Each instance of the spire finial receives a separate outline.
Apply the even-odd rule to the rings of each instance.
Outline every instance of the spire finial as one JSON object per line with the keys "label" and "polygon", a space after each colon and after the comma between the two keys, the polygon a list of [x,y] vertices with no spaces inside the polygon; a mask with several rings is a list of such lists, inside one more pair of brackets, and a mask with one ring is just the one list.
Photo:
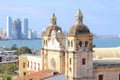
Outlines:
{"label": "spire finial", "polygon": [[56,17],[54,11],[50,19],[51,25],[56,25]]}
{"label": "spire finial", "polygon": [[75,14],[76,20],[76,22],[80,23],[81,21],[82,23],[83,15],[80,9],[79,9],[76,15]]}
{"label": "spire finial", "polygon": [[55,13],[53,11],[53,15],[52,13],[51,19],[56,19]]}
{"label": "spire finial", "polygon": [[83,15],[80,9],[79,9],[76,15],[76,17],[83,17]]}

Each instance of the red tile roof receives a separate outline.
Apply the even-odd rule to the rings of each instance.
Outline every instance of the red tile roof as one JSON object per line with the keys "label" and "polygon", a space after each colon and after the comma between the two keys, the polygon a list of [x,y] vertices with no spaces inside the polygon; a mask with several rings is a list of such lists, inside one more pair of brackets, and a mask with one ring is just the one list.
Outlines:
{"label": "red tile roof", "polygon": [[40,80],[51,77],[56,76],[61,74],[57,72],[52,70],[44,70],[37,72],[33,71],[29,71],[26,73],[30,73],[24,76],[22,76],[14,80],[32,80],[32,79],[36,80]]}

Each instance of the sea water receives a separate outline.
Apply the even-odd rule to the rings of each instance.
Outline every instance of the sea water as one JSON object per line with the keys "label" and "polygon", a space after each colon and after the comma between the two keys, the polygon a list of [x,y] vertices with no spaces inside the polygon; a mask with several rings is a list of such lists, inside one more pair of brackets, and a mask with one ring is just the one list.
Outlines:
{"label": "sea water", "polygon": [[18,48],[21,47],[25,46],[35,50],[40,50],[40,49],[42,45],[41,41],[42,42],[41,38],[40,40],[4,40],[0,41],[0,47],[4,47],[9,48],[14,45],[16,45]]}
{"label": "sea water", "polygon": [[97,45],[95,46],[99,48],[113,47],[120,47],[120,38],[97,38],[99,39],[95,39],[93,40],[93,44]]}
{"label": "sea water", "polygon": [[[9,48],[14,45],[18,46],[16,47],[21,47],[26,46],[32,49],[36,50],[40,50],[42,45],[41,41],[42,43],[41,39],[37,40],[1,40],[0,43],[0,47],[5,47]],[[100,39],[95,39],[93,40],[93,44],[96,45],[97,48],[113,47],[119,47],[120,45],[120,38],[98,38]]]}

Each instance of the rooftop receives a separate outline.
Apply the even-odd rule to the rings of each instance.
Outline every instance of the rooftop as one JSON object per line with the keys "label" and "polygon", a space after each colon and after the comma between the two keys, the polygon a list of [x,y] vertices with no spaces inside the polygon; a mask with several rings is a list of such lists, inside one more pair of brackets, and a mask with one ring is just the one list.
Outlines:
{"label": "rooftop", "polygon": [[107,68],[116,67],[120,67],[120,61],[118,60],[94,60],[93,63],[93,67],[94,69],[99,68],[103,68],[101,67]]}
{"label": "rooftop", "polygon": [[[47,80],[47,78],[55,77],[56,76],[62,75],[62,74],[52,70],[43,70],[38,72],[30,71],[29,74],[26,75],[18,78],[14,80],[42,80],[46,79]],[[63,78],[62,80],[64,80]],[[63,76],[61,76],[61,77],[62,77]]]}
{"label": "rooftop", "polygon": [[120,47],[115,47],[111,48],[96,48],[92,49],[94,50],[93,55],[93,60],[120,60]]}

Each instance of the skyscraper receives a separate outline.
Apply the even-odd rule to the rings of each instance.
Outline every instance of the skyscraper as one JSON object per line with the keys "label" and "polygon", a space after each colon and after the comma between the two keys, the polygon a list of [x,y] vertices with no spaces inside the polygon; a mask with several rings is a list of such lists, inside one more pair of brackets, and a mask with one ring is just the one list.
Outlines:
{"label": "skyscraper", "polygon": [[15,20],[12,27],[13,27],[13,33],[14,39],[22,39],[22,34],[21,27],[21,23],[20,19],[16,19],[18,20]]}
{"label": "skyscraper", "polygon": [[12,20],[10,16],[8,16],[7,19],[7,26],[6,24],[7,28],[7,34],[6,38],[8,39],[12,39]]}
{"label": "skyscraper", "polygon": [[17,21],[14,21],[12,25],[13,33],[12,31],[13,39],[18,39],[18,33],[16,25],[17,25]]}
{"label": "skyscraper", "polygon": [[22,30],[23,36],[22,38],[24,39],[28,39],[28,19],[26,18],[24,18],[22,26]]}
{"label": "skyscraper", "polygon": [[21,23],[20,19],[17,19],[17,25],[16,25],[18,33],[18,39],[22,39],[22,32]]}

